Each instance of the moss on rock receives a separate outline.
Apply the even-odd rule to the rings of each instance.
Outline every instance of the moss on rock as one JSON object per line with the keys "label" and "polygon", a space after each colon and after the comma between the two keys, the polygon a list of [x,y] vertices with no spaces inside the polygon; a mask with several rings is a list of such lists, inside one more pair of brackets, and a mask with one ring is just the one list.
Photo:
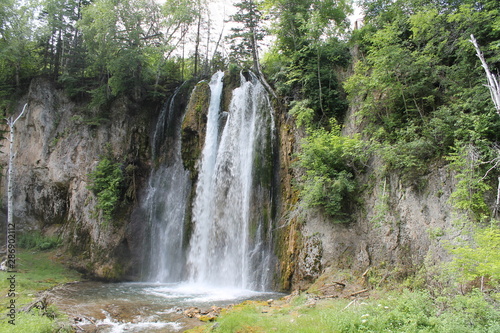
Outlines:
{"label": "moss on rock", "polygon": [[182,143],[181,151],[184,167],[190,171],[192,179],[196,179],[197,175],[196,162],[198,161],[202,151],[205,137],[207,121],[207,115],[210,102],[210,88],[208,82],[203,81],[197,84],[191,95],[181,127]]}

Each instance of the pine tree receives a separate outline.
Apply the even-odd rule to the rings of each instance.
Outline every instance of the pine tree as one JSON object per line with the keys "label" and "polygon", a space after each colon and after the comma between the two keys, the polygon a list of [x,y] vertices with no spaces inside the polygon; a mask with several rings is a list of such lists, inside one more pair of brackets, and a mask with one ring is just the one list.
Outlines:
{"label": "pine tree", "polygon": [[242,24],[240,27],[231,29],[233,33],[228,38],[231,40],[232,60],[241,65],[245,65],[251,62],[253,69],[257,72],[259,72],[259,59],[258,44],[265,38],[265,32],[262,27],[262,22],[264,18],[262,13],[259,9],[259,3],[252,0],[243,0],[242,2],[234,4],[238,9],[237,13],[231,17],[232,21]]}

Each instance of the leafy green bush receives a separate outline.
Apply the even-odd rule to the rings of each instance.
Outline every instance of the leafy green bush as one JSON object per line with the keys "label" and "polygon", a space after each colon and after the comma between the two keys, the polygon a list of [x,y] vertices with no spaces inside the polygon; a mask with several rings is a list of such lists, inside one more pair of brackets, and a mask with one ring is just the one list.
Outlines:
{"label": "leafy green bush", "polygon": [[307,207],[322,207],[330,215],[334,217],[344,217],[346,213],[349,195],[354,192],[357,187],[354,177],[355,172],[362,167],[368,156],[367,147],[358,136],[352,138],[341,135],[339,125],[332,121],[330,130],[324,129],[308,130],[309,135],[302,141],[301,151],[298,155],[298,165],[305,170],[305,174],[302,178],[301,196],[303,204]]}
{"label": "leafy green bush", "polygon": [[96,194],[98,202],[97,208],[102,211],[105,222],[110,222],[114,212],[118,205],[122,192],[122,184],[124,180],[123,172],[121,168],[121,164],[113,162],[109,157],[102,157],[96,168],[96,170],[88,175],[91,183],[88,188]]}
{"label": "leafy green bush", "polygon": [[485,181],[485,174],[480,166],[484,166],[479,151],[472,145],[468,145],[457,149],[458,150],[447,158],[450,162],[450,166],[456,173],[457,184],[455,189],[451,196],[450,201],[455,208],[466,214],[469,219],[476,222],[483,220],[489,213],[489,208],[485,201],[485,193],[492,188]]}
{"label": "leafy green bush", "polygon": [[19,235],[17,242],[18,246],[22,248],[28,249],[47,250],[59,247],[62,243],[59,237],[55,236],[45,236],[39,231],[33,231],[31,232],[27,232]]}
{"label": "leafy green bush", "polygon": [[398,292],[385,294],[361,301],[355,300],[351,301],[342,299],[327,301],[315,301],[312,306],[306,297],[299,296],[297,300],[282,306],[271,306],[254,302],[236,306],[217,319],[217,325],[210,324],[198,332],[298,332],[302,333],[315,332],[356,333],[361,332],[430,332],[439,333],[500,332],[500,311],[495,305],[488,302],[483,294],[479,292],[473,292],[467,295],[432,297],[427,291],[414,291],[404,290]]}
{"label": "leafy green bush", "polygon": [[308,130],[312,125],[314,117],[314,110],[309,107],[310,101],[307,99],[297,101],[292,101],[292,107],[289,112],[294,118],[298,127],[304,127]]}
{"label": "leafy green bush", "polygon": [[455,271],[466,281],[472,281],[480,277],[489,277],[498,284],[500,281],[500,227],[493,225],[487,228],[475,230],[473,242],[462,244],[451,249],[450,252],[455,255],[452,264]]}

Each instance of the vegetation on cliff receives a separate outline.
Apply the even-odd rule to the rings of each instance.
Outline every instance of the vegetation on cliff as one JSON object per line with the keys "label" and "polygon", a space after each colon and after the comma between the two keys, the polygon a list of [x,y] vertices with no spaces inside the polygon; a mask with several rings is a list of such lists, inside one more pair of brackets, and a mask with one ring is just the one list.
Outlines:
{"label": "vegetation on cliff", "polygon": [[[498,265],[499,228],[497,190],[498,184],[498,146],[500,119],[491,100],[483,70],[470,39],[471,33],[476,37],[493,72],[499,70],[500,12],[496,1],[457,1],[367,0],[360,2],[365,12],[364,25],[345,36],[341,24],[330,16],[328,30],[322,30],[320,38],[314,39],[317,25],[311,24],[322,15],[314,12],[322,7],[312,1],[307,8],[313,10],[306,15],[288,1],[266,1],[277,14],[281,28],[285,21],[289,29],[282,29],[277,42],[264,58],[263,67],[269,79],[288,106],[298,128],[304,130],[304,138],[296,155],[298,171],[303,175],[297,183],[302,203],[328,215],[331,222],[357,223],[351,219],[342,219],[341,215],[349,212],[347,203],[362,205],[363,194],[373,190],[377,179],[391,175],[397,175],[404,186],[425,192],[428,176],[434,167],[445,168],[455,175],[456,185],[450,199],[453,209],[454,228],[471,231],[462,233],[465,239],[441,243],[455,258],[449,266],[439,266],[445,277],[431,276],[433,268],[421,263],[429,281],[443,278],[454,283],[456,293],[473,281],[482,281],[480,288],[496,294],[499,286]],[[377,215],[377,223],[384,223],[390,209],[388,203]],[[384,203],[388,192],[384,185],[382,197],[377,202]],[[355,124],[340,130],[336,124]]]}
{"label": "vegetation on cliff", "polygon": [[[473,267],[486,267],[476,258],[472,258],[470,248],[487,251],[498,247],[496,234],[498,230],[496,193],[498,172],[498,146],[500,119],[491,100],[479,59],[470,40],[474,33],[493,71],[499,67],[500,14],[496,1],[401,1],[367,0],[361,2],[365,15],[363,26],[341,39],[335,37],[345,33],[338,12],[347,13],[341,5],[331,6],[338,11],[320,12],[322,6],[314,1],[304,8],[313,10],[305,14],[286,0],[265,2],[275,11],[279,27],[289,27],[277,33],[277,42],[264,59],[264,69],[279,93],[292,100],[290,106],[297,125],[306,129],[297,165],[305,171],[299,186],[303,204],[320,208],[336,222],[340,212],[345,212],[342,202],[356,201],[356,181],[364,172],[363,164],[375,157],[383,162],[376,171],[380,174],[399,174],[405,185],[423,189],[431,165],[446,165],[457,174],[458,183],[451,199],[456,211],[456,221],[478,229],[475,243],[459,246],[453,252]],[[335,124],[345,122],[346,105],[350,105],[358,134],[345,132],[343,137]],[[488,271],[468,277],[496,276],[498,265],[488,261]],[[328,25],[314,25],[326,18]],[[346,51],[349,46],[353,57]]]}
{"label": "vegetation on cliff", "polygon": [[89,174],[90,183],[89,188],[91,190],[96,194],[98,203],[97,207],[100,211],[95,213],[97,217],[101,211],[103,218],[107,224],[112,220],[114,211],[115,211],[119,203],[122,192],[123,182],[124,178],[121,164],[112,161],[111,157],[106,156],[102,156],[94,171]]}

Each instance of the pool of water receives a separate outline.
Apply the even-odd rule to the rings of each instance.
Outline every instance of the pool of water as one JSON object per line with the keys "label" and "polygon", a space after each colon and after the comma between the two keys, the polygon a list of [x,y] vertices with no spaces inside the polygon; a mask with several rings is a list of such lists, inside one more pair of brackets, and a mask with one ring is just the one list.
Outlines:
{"label": "pool of water", "polygon": [[184,310],[193,307],[208,309],[214,306],[222,307],[248,300],[264,300],[281,298],[283,294],[271,292],[258,292],[249,290],[230,288],[216,288],[202,285],[184,284],[136,283],[112,283],[84,282],[65,285],[55,289],[50,294],[50,302],[69,315],[77,330],[81,332],[98,332],[107,333],[130,332],[180,332],[201,324],[198,319],[187,318],[184,314]]}

